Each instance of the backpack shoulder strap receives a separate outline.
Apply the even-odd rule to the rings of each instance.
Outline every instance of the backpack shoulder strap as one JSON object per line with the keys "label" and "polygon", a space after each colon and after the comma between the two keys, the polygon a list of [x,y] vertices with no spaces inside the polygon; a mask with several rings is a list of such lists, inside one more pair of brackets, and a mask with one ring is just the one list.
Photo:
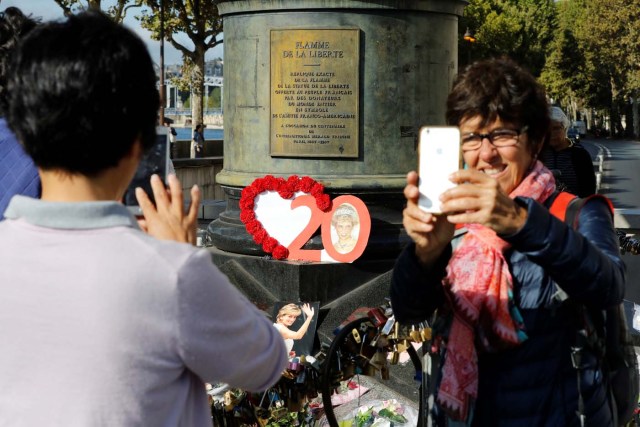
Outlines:
{"label": "backpack shoulder strap", "polygon": [[554,199],[549,209],[550,213],[562,221],[566,223],[567,211],[569,206],[573,201],[577,199],[577,196],[567,192],[559,192]]}
{"label": "backpack shoulder strap", "polygon": [[613,204],[608,198],[602,195],[598,194],[591,195],[584,198],[580,198],[568,192],[559,192],[552,202],[549,208],[550,213],[573,228],[577,228],[578,222],[578,215],[583,206],[590,200],[595,199],[601,199],[608,205],[611,213],[613,216]]}

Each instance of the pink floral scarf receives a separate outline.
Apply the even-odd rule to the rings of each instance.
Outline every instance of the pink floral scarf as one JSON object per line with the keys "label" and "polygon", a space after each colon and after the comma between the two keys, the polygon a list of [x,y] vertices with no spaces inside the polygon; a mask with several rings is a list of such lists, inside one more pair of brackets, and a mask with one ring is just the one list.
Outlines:
{"label": "pink floral scarf", "polygon": [[[453,319],[447,344],[447,349],[437,401],[453,420],[467,420],[470,402],[477,397],[478,379],[477,352],[475,346],[477,337],[483,350],[491,351],[496,342],[503,348],[519,344],[527,338],[522,327],[520,314],[513,303],[512,286],[512,277],[503,253],[509,247],[508,243],[498,237],[492,229],[476,224],[464,224],[469,231],[462,239],[447,266],[447,275],[443,281],[452,307]],[[511,198],[522,196],[544,202],[555,190],[555,181],[551,172],[538,160],[531,171],[511,194]]]}

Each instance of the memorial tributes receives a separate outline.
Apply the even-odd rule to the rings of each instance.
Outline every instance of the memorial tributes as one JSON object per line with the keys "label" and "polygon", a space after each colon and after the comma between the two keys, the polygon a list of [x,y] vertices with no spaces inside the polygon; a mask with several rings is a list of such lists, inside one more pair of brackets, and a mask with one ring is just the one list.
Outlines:
{"label": "memorial tributes", "polygon": [[[248,0],[218,2],[218,10],[224,21],[224,96],[224,169],[215,178],[225,192],[226,208],[207,228],[213,244],[210,250],[214,262],[248,298],[267,311],[282,301],[318,301],[318,343],[332,342],[334,328],[358,308],[378,306],[388,296],[390,271],[400,250],[408,241],[402,225],[403,194],[406,173],[417,166],[417,135],[421,125],[445,125],[444,108],[451,84],[457,72],[458,20],[468,2],[461,0],[356,1],[352,0]],[[260,406],[261,396],[251,396],[253,404],[270,410],[264,423],[278,425],[276,402],[268,393]],[[305,368],[305,380],[282,378],[312,392],[306,398],[313,401],[316,368]],[[358,367],[354,361],[347,362],[346,378],[365,365]],[[383,362],[371,372],[388,373]],[[385,351],[399,354],[391,345]]]}
{"label": "memorial tributes", "polygon": [[[405,173],[416,165],[416,135],[422,124],[444,124],[443,106],[457,68],[458,21],[467,2],[463,0],[374,1],[296,0],[264,1],[219,1],[218,8],[225,24],[224,168],[215,178],[225,191],[226,209],[208,228],[213,259],[242,291],[259,304],[268,306],[279,300],[320,301],[321,311],[328,303],[367,284],[380,292],[367,295],[378,304],[389,289],[387,273],[407,240],[401,225]],[[306,177],[322,185],[332,205],[325,210],[306,206],[319,223],[292,248],[291,244],[256,243],[255,222],[250,232],[240,213],[248,211],[239,204],[246,188],[268,176],[287,181],[291,177]],[[345,204],[341,212],[354,211],[350,225],[343,214],[343,240],[338,239],[337,224],[327,214]],[[303,199],[291,198],[291,203],[306,203]],[[282,216],[284,229],[291,223]],[[336,322],[347,313],[336,313]],[[352,196],[351,202],[339,198]],[[326,257],[316,255],[332,252]]]}

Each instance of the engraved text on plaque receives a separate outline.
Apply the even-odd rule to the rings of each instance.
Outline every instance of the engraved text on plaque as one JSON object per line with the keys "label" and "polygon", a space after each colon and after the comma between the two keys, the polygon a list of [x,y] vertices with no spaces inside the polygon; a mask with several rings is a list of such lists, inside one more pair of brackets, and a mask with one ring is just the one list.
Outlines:
{"label": "engraved text on plaque", "polygon": [[271,31],[271,102],[270,144],[272,156],[307,157],[358,157],[358,136],[359,64],[359,29],[283,29]]}

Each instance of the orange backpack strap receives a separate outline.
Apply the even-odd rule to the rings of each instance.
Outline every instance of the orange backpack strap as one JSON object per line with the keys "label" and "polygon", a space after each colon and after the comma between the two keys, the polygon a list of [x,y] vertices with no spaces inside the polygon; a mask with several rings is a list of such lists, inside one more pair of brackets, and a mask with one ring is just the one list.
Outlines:
{"label": "orange backpack strap", "polygon": [[564,222],[566,217],[567,210],[571,202],[577,199],[577,196],[567,192],[560,192],[556,196],[551,205],[549,210],[551,214],[555,216],[559,219]]}
{"label": "orange backpack strap", "polygon": [[605,196],[597,194],[591,195],[584,198],[580,198],[568,192],[559,192],[553,201],[549,209],[550,213],[559,219],[575,228],[577,227],[577,220],[579,211],[585,203],[592,199],[598,198],[605,201],[609,207],[612,215],[614,210],[612,202]]}

